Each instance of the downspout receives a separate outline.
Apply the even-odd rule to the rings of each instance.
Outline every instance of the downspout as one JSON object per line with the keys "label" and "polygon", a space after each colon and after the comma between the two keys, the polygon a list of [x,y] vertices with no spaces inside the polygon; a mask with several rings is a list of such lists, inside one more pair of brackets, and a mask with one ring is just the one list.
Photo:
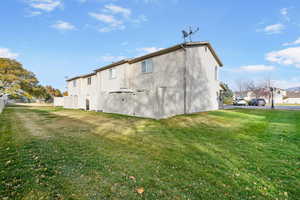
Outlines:
{"label": "downspout", "polygon": [[187,114],[187,51],[183,43],[181,46],[183,48],[184,52],[184,62],[183,77],[183,83],[184,99],[184,114]]}

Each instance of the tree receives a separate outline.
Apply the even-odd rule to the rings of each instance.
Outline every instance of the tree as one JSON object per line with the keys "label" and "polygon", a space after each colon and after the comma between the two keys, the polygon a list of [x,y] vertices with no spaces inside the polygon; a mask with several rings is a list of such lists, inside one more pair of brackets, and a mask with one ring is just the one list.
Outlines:
{"label": "tree", "polygon": [[46,90],[51,96],[56,97],[62,97],[63,96],[60,90],[58,89],[52,88],[54,87],[47,85],[49,86],[45,86]]}
{"label": "tree", "polygon": [[35,78],[35,74],[23,68],[22,64],[16,61],[17,60],[13,60],[6,58],[0,58],[0,93],[4,93],[9,95],[14,98],[19,98],[17,97],[23,96],[28,98],[31,99],[34,92],[33,89],[34,88],[38,85],[38,81],[36,77]]}
{"label": "tree", "polygon": [[31,72],[23,68],[22,64],[17,61],[6,58],[0,58],[0,94],[6,94],[10,95],[10,98],[21,98],[34,99],[32,98],[42,99],[48,101],[52,101],[54,97],[61,97],[62,95],[61,90],[55,89],[51,86],[45,86],[39,85],[39,82],[34,73]]}
{"label": "tree", "polygon": [[47,85],[49,86],[45,86],[45,90],[47,94],[47,97],[46,95],[45,99],[47,102],[52,102],[54,97],[61,97],[63,96],[60,90],[58,89],[52,88],[54,87]]}
{"label": "tree", "polygon": [[233,92],[229,87],[227,84],[223,83],[221,83],[223,86],[224,87],[223,96],[224,100],[223,98],[225,104],[231,104],[233,99]]}
{"label": "tree", "polygon": [[66,90],[64,93],[63,91],[63,96],[68,96],[68,92]]}

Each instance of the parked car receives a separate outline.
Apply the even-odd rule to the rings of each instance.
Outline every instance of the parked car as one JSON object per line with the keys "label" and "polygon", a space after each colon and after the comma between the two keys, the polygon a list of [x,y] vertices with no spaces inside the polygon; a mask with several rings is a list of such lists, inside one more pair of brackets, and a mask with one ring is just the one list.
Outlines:
{"label": "parked car", "polygon": [[246,100],[242,99],[236,99],[233,103],[233,105],[241,106],[245,106],[249,104],[248,103]]}
{"label": "parked car", "polygon": [[265,99],[259,98],[257,99],[253,99],[249,102],[249,106],[265,106],[266,104],[266,103]]}

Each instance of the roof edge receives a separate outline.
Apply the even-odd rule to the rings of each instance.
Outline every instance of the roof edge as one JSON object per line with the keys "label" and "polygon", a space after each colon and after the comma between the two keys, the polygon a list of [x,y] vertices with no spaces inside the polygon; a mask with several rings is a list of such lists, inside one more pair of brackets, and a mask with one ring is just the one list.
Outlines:
{"label": "roof edge", "polygon": [[161,50],[144,55],[136,58],[130,59],[124,59],[94,70],[94,72],[90,74],[78,76],[72,78],[65,81],[71,81],[80,78],[88,77],[89,75],[93,75],[100,71],[101,71],[112,68],[113,67],[127,63],[131,64],[150,58],[168,53],[178,50],[182,48],[193,47],[198,46],[202,46],[207,45],[210,50],[212,54],[221,68],[223,65],[221,60],[212,46],[208,41],[204,41],[202,42],[190,42],[178,44]]}
{"label": "roof edge", "polygon": [[126,63],[130,62],[129,61],[129,59],[124,59],[113,63],[97,69],[93,71],[97,72],[102,71],[113,67]]}
{"label": "roof edge", "polygon": [[81,78],[86,78],[91,76],[96,75],[96,72],[91,73],[87,74],[74,77],[66,80],[66,81],[70,81]]}

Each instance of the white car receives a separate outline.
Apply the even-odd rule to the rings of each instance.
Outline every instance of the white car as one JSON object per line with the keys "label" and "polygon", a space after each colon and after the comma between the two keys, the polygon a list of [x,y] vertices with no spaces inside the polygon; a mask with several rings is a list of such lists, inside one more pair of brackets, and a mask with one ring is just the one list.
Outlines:
{"label": "white car", "polygon": [[237,99],[232,103],[235,105],[240,106],[244,106],[248,105],[247,101],[243,99]]}

